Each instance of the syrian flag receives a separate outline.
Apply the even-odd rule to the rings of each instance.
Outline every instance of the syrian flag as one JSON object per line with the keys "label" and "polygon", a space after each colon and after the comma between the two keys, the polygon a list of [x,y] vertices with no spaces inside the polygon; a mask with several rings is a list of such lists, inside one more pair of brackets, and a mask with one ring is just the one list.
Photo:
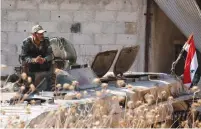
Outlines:
{"label": "syrian flag", "polygon": [[198,68],[198,64],[196,51],[194,42],[193,35],[191,35],[188,39],[188,40],[185,44],[183,48],[187,51],[187,53],[184,69],[184,76],[183,81],[184,85],[185,85],[189,87],[190,87],[194,78],[194,76]]}

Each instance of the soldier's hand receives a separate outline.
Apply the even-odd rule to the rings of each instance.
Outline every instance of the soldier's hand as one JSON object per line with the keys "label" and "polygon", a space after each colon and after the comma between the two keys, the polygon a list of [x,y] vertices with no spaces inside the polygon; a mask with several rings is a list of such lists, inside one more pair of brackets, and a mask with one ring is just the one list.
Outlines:
{"label": "soldier's hand", "polygon": [[45,61],[45,59],[41,57],[39,61],[39,64],[43,64]]}
{"label": "soldier's hand", "polygon": [[41,58],[42,58],[40,54],[39,56],[36,57],[36,62],[40,62]]}
{"label": "soldier's hand", "polygon": [[35,58],[33,58],[33,62],[36,63],[42,64],[46,61],[44,57],[43,59],[40,54],[39,56],[38,56]]}
{"label": "soldier's hand", "polygon": [[42,55],[37,56],[36,60],[38,62],[36,63],[42,64],[43,62],[43,58],[41,56]]}
{"label": "soldier's hand", "polygon": [[36,58],[32,58],[32,63],[37,63],[37,59]]}

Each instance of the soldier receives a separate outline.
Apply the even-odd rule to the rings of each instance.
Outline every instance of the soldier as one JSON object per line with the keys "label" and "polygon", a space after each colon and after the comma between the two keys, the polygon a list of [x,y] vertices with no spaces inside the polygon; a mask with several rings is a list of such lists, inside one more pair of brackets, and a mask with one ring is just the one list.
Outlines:
{"label": "soldier", "polygon": [[53,54],[52,49],[50,45],[49,38],[43,36],[46,31],[40,25],[36,25],[32,27],[32,35],[26,38],[23,42],[22,47],[22,51],[21,56],[23,67],[23,72],[27,73],[30,77],[31,76],[33,81],[36,87],[40,82],[41,82],[43,78],[45,78],[46,86],[48,87],[43,87],[42,90],[51,90],[51,81],[52,67]]}

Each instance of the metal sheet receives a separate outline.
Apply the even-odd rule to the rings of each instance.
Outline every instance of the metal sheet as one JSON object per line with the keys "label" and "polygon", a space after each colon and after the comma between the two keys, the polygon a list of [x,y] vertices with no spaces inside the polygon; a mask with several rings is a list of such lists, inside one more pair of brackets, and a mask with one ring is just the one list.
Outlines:
{"label": "metal sheet", "polygon": [[201,12],[195,0],[154,0],[163,11],[172,21],[180,30],[186,37],[190,37],[188,36],[193,33],[194,35],[195,43],[196,47],[200,52],[201,50]]}

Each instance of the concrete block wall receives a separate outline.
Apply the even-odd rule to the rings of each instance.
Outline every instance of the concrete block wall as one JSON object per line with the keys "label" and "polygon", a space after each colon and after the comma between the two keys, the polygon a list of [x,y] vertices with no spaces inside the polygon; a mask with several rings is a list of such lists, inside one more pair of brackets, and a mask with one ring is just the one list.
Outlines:
{"label": "concrete block wall", "polygon": [[[103,51],[114,49],[120,49],[126,46],[137,45],[137,43],[141,47],[136,60],[131,70],[138,71],[144,71],[144,50],[145,18],[144,14],[146,11],[146,0],[2,0],[1,5],[2,10],[1,23],[1,53],[4,59],[9,67],[19,66],[18,60],[18,55],[21,51],[21,44],[24,38],[30,35],[31,27],[36,24],[42,25],[47,31],[46,35],[50,37],[60,36],[65,38],[71,41],[74,45],[76,49],[78,56],[78,63],[84,64],[85,63],[91,64],[94,57],[98,52]],[[71,32],[72,24],[76,23],[80,23],[81,27],[80,32],[76,33]]]}

